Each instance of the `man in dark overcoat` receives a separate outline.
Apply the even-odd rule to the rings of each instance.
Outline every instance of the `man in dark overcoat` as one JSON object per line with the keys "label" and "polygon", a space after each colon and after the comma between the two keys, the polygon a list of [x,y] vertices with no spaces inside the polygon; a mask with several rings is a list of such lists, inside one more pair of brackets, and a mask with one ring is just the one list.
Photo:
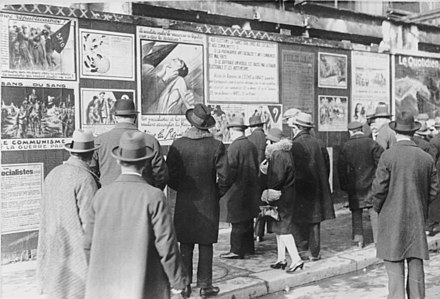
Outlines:
{"label": "man in dark overcoat", "polygon": [[[264,123],[259,115],[254,115],[249,118],[249,127],[252,133],[248,136],[248,140],[256,146],[258,154],[258,161],[260,165],[265,159],[266,140],[266,136],[263,127]],[[268,221],[266,222],[265,218],[261,218],[256,221],[260,221],[259,225],[258,225],[261,229],[255,231],[256,236],[258,241],[263,241],[264,232],[264,228],[266,224],[268,224],[268,231],[270,230]],[[266,181],[266,176],[259,172],[259,186],[260,194],[265,189]]]}
{"label": "man in dark overcoat", "polygon": [[89,264],[85,299],[109,298],[118,299],[145,299],[170,298],[170,287],[183,291],[188,282],[181,259],[170,211],[164,193],[146,182],[142,176],[142,171],[146,163],[154,157],[153,143],[148,144],[143,133],[132,129],[122,134],[119,145],[111,151],[121,169],[121,175],[111,184],[102,188],[96,193],[87,217],[85,232],[84,249],[89,258]]}
{"label": "man in dark overcoat", "polygon": [[245,137],[244,132],[247,127],[241,117],[232,117],[227,126],[233,141],[227,150],[230,173],[231,187],[222,198],[226,203],[227,211],[227,217],[226,221],[232,224],[232,228],[230,238],[230,252],[221,254],[220,257],[229,259],[244,258],[245,254],[255,254],[254,241],[253,219],[258,214],[260,202],[259,178],[258,177],[259,170],[258,155],[255,145]]}
{"label": "man in dark overcoat", "polygon": [[383,259],[389,280],[389,292],[388,299],[398,299],[405,298],[405,261],[407,262],[408,278],[406,289],[408,298],[425,298],[425,293],[423,260],[429,260],[429,255],[427,241],[424,230],[429,203],[436,198],[438,190],[438,181],[436,168],[432,157],[421,149],[411,140],[411,136],[421,127],[420,123],[415,121],[411,112],[403,111],[396,120],[389,123],[390,128],[396,131],[396,144],[382,154],[376,172],[372,187],[371,194],[375,211],[379,213],[379,225],[377,247],[377,257]]}
{"label": "man in dark overcoat", "polygon": [[[355,121],[348,124],[348,129],[350,134],[350,138],[342,147],[340,151],[338,163],[338,171],[341,189],[348,193],[349,207],[352,214],[352,220],[353,240],[360,247],[364,247],[364,238],[362,218],[363,209],[370,209],[372,206],[367,197],[370,190],[380,156],[384,150],[380,145],[371,138],[367,137],[363,131],[363,124],[359,122]],[[374,226],[373,236],[374,242],[376,242],[377,232]]]}
{"label": "man in dark overcoat", "polygon": [[[99,176],[103,187],[113,182],[120,174],[120,167],[118,167],[116,160],[112,155],[112,149],[118,145],[121,135],[127,131],[138,131],[136,124],[138,113],[132,100],[121,99],[116,101],[115,106],[115,119],[116,123],[113,129],[103,134],[99,135],[96,139],[96,144],[101,147],[95,152],[91,166],[92,170]],[[165,188],[168,177],[168,173],[165,161],[161,152],[160,144],[154,136],[144,133],[147,144],[152,144],[154,149],[154,156],[144,169],[142,174],[145,180],[153,186],[162,190]]]}
{"label": "man in dark overcoat", "polygon": [[[206,105],[196,104],[194,108],[187,110],[186,117],[192,126],[183,136],[172,143],[167,156],[167,162],[170,178],[168,186],[177,191],[174,222],[184,264],[191,283],[193,270],[193,253],[195,244],[199,245],[199,258],[197,274],[197,285],[201,288],[200,292],[204,296],[215,295],[219,292],[219,288],[212,285],[213,243],[217,243],[219,223],[219,199],[227,190],[229,186],[228,175],[229,171],[226,150],[223,143],[215,139],[208,129],[214,127],[215,121]],[[191,288],[188,284],[187,289],[190,293]]]}
{"label": "man in dark overcoat", "polygon": [[292,152],[294,159],[296,173],[295,190],[295,202],[293,212],[294,223],[292,228],[294,237],[298,244],[299,249],[303,258],[305,258],[304,253],[310,249],[310,260],[315,261],[320,259],[320,223],[325,220],[335,218],[333,203],[328,178],[329,171],[327,168],[324,156],[324,151],[319,141],[310,134],[310,129],[314,126],[312,116],[306,113],[300,112],[296,117],[288,119],[287,124],[292,130],[294,137],[292,141]]}
{"label": "man in dark overcoat", "polygon": [[[429,207],[429,214],[426,226],[427,233],[432,236],[440,232],[440,200],[435,200]],[[436,162],[436,167],[438,175],[440,172],[440,136],[439,132],[440,128],[440,118],[436,118],[434,126],[435,130],[434,131],[434,135],[430,142],[437,150],[439,156]]]}

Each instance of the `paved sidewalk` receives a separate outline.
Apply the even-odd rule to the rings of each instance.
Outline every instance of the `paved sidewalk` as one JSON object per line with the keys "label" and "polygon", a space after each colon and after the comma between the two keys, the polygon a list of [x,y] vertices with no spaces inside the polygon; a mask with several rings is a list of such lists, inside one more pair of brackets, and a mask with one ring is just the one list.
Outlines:
{"label": "paved sidewalk", "polygon": [[[315,262],[306,262],[303,270],[298,270],[293,274],[287,274],[282,270],[274,270],[270,268],[270,264],[276,261],[276,243],[274,234],[266,235],[264,241],[256,244],[256,254],[241,260],[227,260],[218,258],[221,253],[229,251],[229,239],[230,229],[228,225],[221,225],[219,241],[214,248],[214,285],[219,286],[222,292],[215,298],[222,299],[227,299],[252,298],[310,283],[322,279],[355,271],[380,262],[375,256],[376,252],[372,239],[372,234],[367,215],[364,216],[364,224],[366,228],[366,248],[360,249],[351,244],[351,214],[347,209],[337,210],[337,219],[323,222],[321,226],[321,250],[322,260]],[[9,264],[2,267],[2,298],[27,299],[42,299],[46,296],[38,296],[35,278],[35,261]],[[440,235],[427,238],[431,249],[440,249]],[[194,288],[192,298],[198,298],[198,289]],[[194,256],[197,263],[197,250]]]}

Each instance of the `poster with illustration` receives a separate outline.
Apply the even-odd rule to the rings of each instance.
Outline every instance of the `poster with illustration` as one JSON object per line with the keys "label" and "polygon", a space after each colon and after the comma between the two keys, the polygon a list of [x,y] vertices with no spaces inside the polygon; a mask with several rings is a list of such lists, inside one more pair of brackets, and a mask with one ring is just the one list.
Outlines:
{"label": "poster with illustration", "polygon": [[117,100],[134,100],[135,93],[134,90],[104,89],[97,89],[81,88],[81,127],[83,128],[92,130],[95,136],[102,134],[112,129],[115,123],[115,116],[114,114],[115,104]]}
{"label": "poster with illustration", "polygon": [[62,148],[67,139],[72,137],[73,132],[76,126],[76,106],[75,85],[72,83],[55,84],[50,82],[38,82],[21,80],[15,81],[3,79],[1,91],[2,107],[1,128],[2,150],[20,150],[43,149],[53,149]]}
{"label": "poster with illustration", "polygon": [[390,64],[389,55],[374,53],[353,51],[351,63],[352,69],[352,95],[351,116],[350,120],[365,123],[368,115],[374,114],[376,106],[381,102],[389,104],[390,102],[390,70],[389,66]]}
{"label": "poster with illustration", "polygon": [[75,53],[76,45],[76,26],[77,22],[75,19],[43,17],[39,16],[24,15],[12,13],[0,13],[0,40],[2,40],[0,47],[0,59],[1,63],[2,77],[65,80],[76,80],[76,57]]}
{"label": "poster with illustration", "polygon": [[86,29],[80,29],[80,62],[81,78],[88,78],[101,79],[122,80],[131,81],[135,79],[134,74],[134,34],[119,33]]}
{"label": "poster with illustration", "polygon": [[[253,116],[259,116],[263,123],[263,130],[267,133],[272,128],[277,128],[282,129],[282,105],[278,104],[268,105],[254,105],[250,104],[246,105],[240,104],[219,104],[215,105],[209,105],[211,113],[216,121],[215,127],[210,130],[213,134],[215,138],[224,142],[233,142],[230,138],[227,126],[231,117],[242,117],[244,120],[244,124],[249,125],[249,119]],[[246,135],[250,135],[252,130],[248,129],[246,131]]]}
{"label": "poster with illustration", "polygon": [[346,131],[348,123],[348,98],[346,97],[325,95],[319,95],[318,104],[319,113],[318,128],[319,131]]}
{"label": "poster with illustration", "polygon": [[318,77],[318,87],[323,88],[328,88],[347,89],[347,55],[319,52],[318,55],[318,70],[319,68]]}
{"label": "poster with illustration", "polygon": [[138,42],[140,69],[140,84],[141,106],[142,115],[184,115],[187,109],[193,107],[195,103],[202,103],[204,96],[204,51],[206,40],[204,35],[188,32],[146,27],[138,27]]}
{"label": "poster with illustration", "polygon": [[395,113],[397,114],[404,110],[412,111],[416,116],[420,113],[427,113],[432,119],[440,115],[440,58],[422,57],[407,55],[395,55],[395,78],[394,91]]}

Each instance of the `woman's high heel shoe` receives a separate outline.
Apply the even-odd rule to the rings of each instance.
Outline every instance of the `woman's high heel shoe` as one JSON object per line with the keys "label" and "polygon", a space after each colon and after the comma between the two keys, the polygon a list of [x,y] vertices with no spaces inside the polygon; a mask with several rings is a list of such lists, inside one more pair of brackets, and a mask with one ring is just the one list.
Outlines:
{"label": "woman's high heel shoe", "polygon": [[282,269],[284,270],[287,266],[287,262],[278,262],[274,264],[271,264],[270,266],[271,268],[276,269]]}
{"label": "woman's high heel shoe", "polygon": [[304,264],[303,260],[302,262],[301,260],[300,262],[294,265],[289,267],[286,271],[286,273],[292,274],[298,269],[299,269],[303,270]]}

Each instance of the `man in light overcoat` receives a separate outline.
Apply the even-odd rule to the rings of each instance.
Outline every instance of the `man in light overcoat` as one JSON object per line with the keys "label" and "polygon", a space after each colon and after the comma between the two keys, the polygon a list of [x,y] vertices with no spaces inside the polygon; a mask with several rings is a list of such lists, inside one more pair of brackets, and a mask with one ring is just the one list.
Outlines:
{"label": "man in light overcoat", "polygon": [[195,244],[198,244],[199,258],[197,273],[197,285],[201,288],[200,293],[203,297],[219,294],[219,288],[212,285],[213,244],[218,241],[219,215],[220,208],[219,203],[220,198],[229,188],[228,175],[229,171],[226,150],[223,143],[215,139],[208,129],[214,127],[215,121],[208,107],[202,104],[196,104],[195,107],[187,110],[186,117],[192,126],[182,137],[175,140],[170,147],[167,157],[167,164],[170,176],[168,186],[177,191],[174,222],[185,268],[190,279],[186,289],[186,294],[190,294],[193,270],[193,253]]}
{"label": "man in light overcoat", "polygon": [[86,256],[83,250],[83,238],[87,212],[91,205],[93,197],[98,188],[97,183],[98,179],[89,168],[93,153],[96,149],[91,131],[76,130],[73,134],[73,141],[65,145],[65,149],[70,152],[70,157],[65,163],[54,168],[47,176],[44,183],[43,194],[41,205],[41,219],[39,233],[37,253],[37,276],[41,292],[47,294],[48,299],[56,299],[60,298],[71,299],[83,299],[84,297],[87,268]]}
{"label": "man in light overcoat", "polygon": [[232,224],[232,228],[230,238],[230,243],[231,247],[229,252],[220,255],[221,258],[235,259],[236,258],[242,259],[247,254],[253,255],[255,253],[254,240],[253,218],[258,214],[260,202],[260,188],[258,175],[259,171],[258,155],[256,146],[244,135],[244,131],[247,127],[241,117],[232,117],[227,126],[233,141],[227,150],[230,173],[231,187],[221,199],[226,202],[227,212],[227,217],[226,221]]}
{"label": "man in light overcoat", "polygon": [[170,211],[164,193],[146,182],[142,176],[142,171],[146,163],[154,157],[154,151],[153,144],[148,144],[143,133],[135,130],[130,130],[122,134],[119,145],[112,150],[112,154],[116,160],[121,170],[120,176],[112,183],[100,189],[96,194],[88,214],[85,232],[84,249],[89,259],[89,267],[87,279],[85,299],[105,298],[122,299],[145,299],[170,298],[170,291],[171,287],[182,292],[187,284],[187,280],[181,259]]}
{"label": "man in light overcoat", "polygon": [[[438,178],[433,158],[421,149],[411,140],[411,136],[421,127],[420,123],[415,121],[411,112],[403,111],[396,120],[389,123],[390,128],[396,131],[396,144],[382,154],[377,169],[371,192],[373,207],[378,214],[379,225],[377,247],[377,257],[383,259],[389,280],[388,288],[389,292],[388,299],[400,299],[405,298],[405,292],[411,298],[425,298],[425,291],[423,261],[429,259],[428,245],[424,229],[428,211],[428,205],[436,198],[438,190]],[[405,260],[407,264],[408,281],[405,288]]]}

